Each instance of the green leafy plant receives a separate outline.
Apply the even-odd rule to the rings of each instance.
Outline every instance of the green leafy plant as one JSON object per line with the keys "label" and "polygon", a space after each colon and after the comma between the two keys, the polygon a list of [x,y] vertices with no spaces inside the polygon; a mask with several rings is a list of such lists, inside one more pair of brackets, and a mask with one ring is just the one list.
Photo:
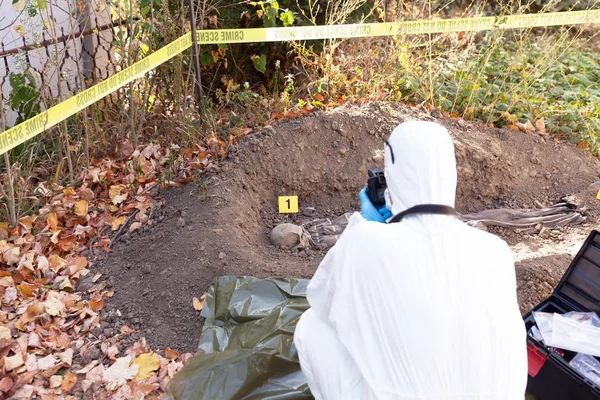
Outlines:
{"label": "green leafy plant", "polygon": [[9,73],[9,82],[11,86],[8,102],[11,108],[15,110],[19,115],[16,121],[16,124],[20,123],[40,113],[41,112],[40,93],[38,89],[38,85],[32,73],[28,71],[21,73]]}

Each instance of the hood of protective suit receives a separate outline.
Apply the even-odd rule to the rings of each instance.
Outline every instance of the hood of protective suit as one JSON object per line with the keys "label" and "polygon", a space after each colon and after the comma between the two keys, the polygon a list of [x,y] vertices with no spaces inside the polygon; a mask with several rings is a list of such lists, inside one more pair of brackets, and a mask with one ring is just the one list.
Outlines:
{"label": "hood of protective suit", "polygon": [[437,123],[425,121],[407,121],[398,126],[392,133],[385,147],[385,176],[388,187],[388,191],[386,200],[394,215],[414,206],[422,204],[435,204],[446,205],[454,207],[457,177],[454,148],[451,136],[445,128]]}

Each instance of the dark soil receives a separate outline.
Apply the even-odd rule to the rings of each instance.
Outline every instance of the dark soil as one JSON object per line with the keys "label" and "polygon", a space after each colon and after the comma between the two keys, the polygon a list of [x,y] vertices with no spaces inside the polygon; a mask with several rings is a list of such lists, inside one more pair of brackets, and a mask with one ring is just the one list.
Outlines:
{"label": "dark soil", "polygon": [[[566,195],[576,194],[590,210],[592,221],[598,214],[592,184],[598,180],[599,162],[588,153],[570,144],[556,144],[552,139],[519,133],[441,117],[435,118],[420,109],[384,104],[372,104],[365,106],[345,106],[326,113],[318,113],[280,123],[248,138],[231,151],[228,161],[222,164],[218,173],[204,176],[202,181],[163,193],[166,205],[146,232],[124,237],[112,253],[97,261],[95,267],[112,279],[115,292],[103,317],[112,320],[109,330],[124,324],[137,328],[154,348],[161,350],[168,346],[180,351],[194,351],[199,338],[202,323],[192,305],[192,298],[201,296],[218,275],[234,275],[311,277],[323,256],[322,252],[284,252],[270,245],[267,235],[280,222],[302,222],[313,218],[277,214],[277,195],[299,195],[300,208],[315,207],[316,216],[336,216],[359,208],[357,194],[365,182],[368,168],[382,165],[383,138],[399,123],[407,119],[437,120],[448,128],[454,137],[459,171],[457,207],[460,212],[474,212],[494,207],[534,207],[554,203]],[[544,281],[552,287],[568,264],[568,255],[520,262],[517,266],[520,302],[524,310],[549,293]],[[523,239],[522,235],[511,239],[516,243]]]}

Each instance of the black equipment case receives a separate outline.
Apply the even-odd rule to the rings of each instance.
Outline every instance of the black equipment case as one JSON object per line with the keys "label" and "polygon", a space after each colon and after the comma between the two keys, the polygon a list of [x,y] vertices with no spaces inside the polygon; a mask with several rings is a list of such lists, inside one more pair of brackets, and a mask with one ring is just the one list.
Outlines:
{"label": "black equipment case", "polygon": [[543,400],[577,400],[600,399],[600,387],[579,373],[569,365],[569,361],[577,354],[571,351],[549,348],[529,335],[529,331],[536,324],[532,312],[536,311],[562,314],[572,311],[595,312],[600,315],[600,232],[594,230],[588,237],[569,267],[551,296],[536,306],[524,316],[527,331],[528,371],[528,377],[527,392]]}

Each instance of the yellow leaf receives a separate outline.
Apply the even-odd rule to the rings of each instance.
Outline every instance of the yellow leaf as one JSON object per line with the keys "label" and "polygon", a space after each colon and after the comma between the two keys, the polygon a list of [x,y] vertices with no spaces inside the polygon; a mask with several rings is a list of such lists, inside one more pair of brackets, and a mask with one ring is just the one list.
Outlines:
{"label": "yellow leaf", "polygon": [[134,381],[139,381],[144,380],[151,376],[159,367],[159,358],[157,354],[153,353],[145,353],[140,355],[133,361],[132,365],[138,365],[139,369],[137,374]]}
{"label": "yellow leaf", "polygon": [[118,207],[114,205],[111,204],[109,205],[109,209],[111,212],[115,212],[119,210],[119,207]]}
{"label": "yellow leaf", "polygon": [[17,289],[21,296],[25,298],[29,298],[33,296],[33,292],[38,288],[34,285],[26,282],[22,282],[21,284],[17,286]]}
{"label": "yellow leaf", "polygon": [[21,25],[16,25],[14,28],[17,33],[21,36],[24,36],[26,32],[23,26]]}
{"label": "yellow leaf", "polygon": [[195,310],[200,311],[201,311],[204,305],[205,299],[206,297],[206,293],[201,296],[200,300],[198,300],[195,296],[193,299],[193,306]]}
{"label": "yellow leaf", "polygon": [[72,187],[69,187],[65,189],[64,188],[63,193],[67,196],[74,196],[76,193]]}
{"label": "yellow leaf", "polygon": [[122,216],[114,219],[111,224],[112,230],[115,231],[124,223],[127,221],[127,217],[126,216]]}
{"label": "yellow leaf", "polygon": [[76,202],[75,203],[74,205],[75,209],[75,214],[82,217],[88,214],[88,202],[85,200],[80,200]]}
{"label": "yellow leaf", "polygon": [[77,382],[77,376],[70,372],[67,372],[62,383],[61,388],[63,392],[69,392]]}
{"label": "yellow leaf", "polygon": [[48,217],[47,222],[49,226],[52,230],[56,230],[57,228],[58,222],[58,218],[56,213],[52,212],[53,213],[50,213]]}
{"label": "yellow leaf", "polygon": [[109,197],[111,200],[113,199],[120,194],[123,188],[123,186],[119,185],[112,185],[110,188],[109,193]]}

